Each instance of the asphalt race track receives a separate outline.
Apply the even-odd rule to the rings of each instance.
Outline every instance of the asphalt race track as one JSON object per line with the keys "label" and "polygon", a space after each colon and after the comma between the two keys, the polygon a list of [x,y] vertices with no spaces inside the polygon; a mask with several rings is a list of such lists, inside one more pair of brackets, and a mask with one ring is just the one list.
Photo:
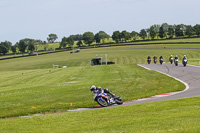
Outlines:
{"label": "asphalt race track", "polygon": [[158,71],[159,72],[175,78],[176,79],[181,81],[186,85],[186,89],[183,91],[173,93],[169,93],[169,95],[162,97],[163,96],[156,98],[148,98],[150,99],[143,101],[139,101],[135,103],[139,103],[145,102],[160,101],[165,100],[178,99],[183,98],[200,96],[200,67],[188,65],[185,67],[181,64],[180,63],[177,67],[173,64],[167,63],[162,64],[164,65],[156,64],[146,64],[140,65],[140,66],[150,70]]}
{"label": "asphalt race track", "polygon": [[[161,65],[159,64],[144,64],[138,65],[145,68],[146,69],[156,71],[174,78],[177,80],[178,80],[185,84],[186,87],[184,91],[174,92],[163,94],[158,95],[146,98],[133,100],[129,101],[125,101],[123,105],[119,105],[121,106],[143,103],[157,101],[169,100],[176,99],[200,96],[200,67],[196,66],[188,65],[185,67],[181,64],[180,63],[177,67],[173,64],[167,63],[165,63]],[[85,108],[81,108],[74,110],[67,110],[70,112],[77,111],[88,110],[100,108],[103,108],[98,106],[96,107]],[[114,105],[113,106],[109,106],[109,107],[120,106],[118,105]]]}
{"label": "asphalt race track", "polygon": [[[121,105],[115,105],[117,104],[107,107],[103,107],[99,106],[84,108],[79,108],[74,110],[70,110],[58,112],[55,113],[74,112],[78,111],[91,110],[104,108],[108,108],[120,106],[125,106],[135,104],[145,103],[147,102],[160,101],[176,99],[200,96],[200,67],[196,66],[188,65],[185,67],[184,68],[182,64],[180,64],[177,66],[173,65],[175,64],[164,63],[163,65],[157,64],[143,64],[138,66],[144,67],[144,68],[149,70],[150,71],[156,71],[174,78],[185,84],[186,87],[184,91],[175,92],[165,93],[167,94],[162,94],[146,98],[132,100],[130,101],[126,101]],[[32,116],[36,116],[43,115],[45,114],[36,114]],[[20,116],[23,117],[32,117],[30,116]],[[50,114],[52,113],[48,113],[46,114]]]}

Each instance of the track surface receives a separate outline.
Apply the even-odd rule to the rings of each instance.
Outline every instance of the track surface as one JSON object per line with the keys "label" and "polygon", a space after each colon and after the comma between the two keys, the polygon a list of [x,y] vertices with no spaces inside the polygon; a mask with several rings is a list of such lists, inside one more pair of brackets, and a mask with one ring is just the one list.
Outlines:
{"label": "track surface", "polygon": [[[163,65],[157,64],[146,64],[138,65],[145,68],[149,70],[154,70],[172,77],[176,79],[176,80],[180,80],[182,82],[186,85],[186,89],[184,91],[168,93],[150,97],[148,98],[139,99],[130,101],[126,101],[122,106],[134,104],[144,103],[148,102],[159,101],[176,99],[200,96],[200,67],[196,66],[187,65],[186,67],[183,67],[182,63],[177,66],[173,65],[175,64],[164,63]],[[96,107],[86,108],[82,108],[74,110],[67,110],[70,112],[78,111],[95,109],[103,107]],[[112,105],[114,106],[109,106],[111,107],[118,106],[120,105]]]}
{"label": "track surface", "polygon": [[200,67],[196,66],[187,65],[186,67],[183,67],[182,63],[177,66],[173,65],[175,64],[164,63],[163,65],[157,64],[151,64],[139,65],[148,69],[160,72],[164,74],[166,74],[180,80],[184,82],[186,86],[186,90],[179,92],[173,94],[166,97],[162,97],[153,99],[150,99],[144,102],[158,101],[167,100],[184,98],[189,97],[193,97],[200,96]]}
{"label": "track surface", "polygon": [[[179,66],[175,66],[174,64],[164,63],[163,65],[157,64],[148,64],[138,65],[145,68],[149,70],[154,70],[172,77],[176,79],[176,80],[180,80],[182,82],[186,85],[186,89],[183,91],[168,93],[141,99],[133,100],[129,101],[125,101],[124,104],[123,104],[119,106],[123,106],[135,104],[150,102],[157,101],[169,100],[176,99],[200,96],[200,67],[188,65],[185,67],[184,68],[182,64],[179,64]],[[96,107],[83,108],[79,108],[74,110],[70,110],[59,112],[55,112],[57,113],[72,112],[88,110],[100,109],[105,107],[96,106]],[[120,105],[113,105],[111,106],[105,108],[108,108],[109,108],[118,106]],[[45,114],[36,114],[32,116],[36,116],[43,115]],[[20,116],[23,117],[31,117],[29,116]],[[53,114],[51,113],[46,113],[49,114]]]}

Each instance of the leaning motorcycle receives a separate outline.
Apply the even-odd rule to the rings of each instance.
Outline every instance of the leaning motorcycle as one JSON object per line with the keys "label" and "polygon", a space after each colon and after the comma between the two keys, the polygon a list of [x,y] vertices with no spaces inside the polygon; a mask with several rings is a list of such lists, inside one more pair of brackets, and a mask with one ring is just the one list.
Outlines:
{"label": "leaning motorcycle", "polygon": [[178,66],[178,59],[176,59],[174,60],[175,66]]}
{"label": "leaning motorcycle", "polygon": [[188,61],[187,59],[183,59],[183,65],[185,68]]}
{"label": "leaning motorcycle", "polygon": [[105,107],[109,106],[113,104],[119,104],[117,105],[123,104],[123,100],[118,96],[110,92],[112,91],[109,91],[109,93],[106,93],[102,90],[101,92],[97,93],[96,97],[94,99],[97,103],[103,107]]}

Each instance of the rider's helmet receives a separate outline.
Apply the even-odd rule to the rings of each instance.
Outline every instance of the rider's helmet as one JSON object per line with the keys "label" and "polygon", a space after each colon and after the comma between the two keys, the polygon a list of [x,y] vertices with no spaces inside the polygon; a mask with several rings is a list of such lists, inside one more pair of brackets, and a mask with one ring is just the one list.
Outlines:
{"label": "rider's helmet", "polygon": [[104,92],[107,93],[112,92],[110,91],[106,88],[105,87]]}
{"label": "rider's helmet", "polygon": [[186,55],[183,56],[186,57]]}
{"label": "rider's helmet", "polygon": [[92,91],[96,89],[95,85],[92,85],[90,88],[91,92]]}
{"label": "rider's helmet", "polygon": [[171,57],[173,56],[172,54]]}

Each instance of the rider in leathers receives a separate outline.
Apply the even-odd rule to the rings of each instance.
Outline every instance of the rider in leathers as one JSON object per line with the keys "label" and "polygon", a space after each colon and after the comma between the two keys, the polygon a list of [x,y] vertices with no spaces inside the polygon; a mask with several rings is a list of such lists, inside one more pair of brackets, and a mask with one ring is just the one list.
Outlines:
{"label": "rider in leathers", "polygon": [[[106,87],[105,89],[102,87],[97,87],[94,85],[93,84],[90,88],[91,92],[92,90],[93,95],[93,99],[95,99],[95,97],[96,97],[98,93],[107,93],[111,95],[112,95],[111,91],[109,91]],[[112,97],[111,99],[110,97],[109,101],[112,102],[114,102]]]}

